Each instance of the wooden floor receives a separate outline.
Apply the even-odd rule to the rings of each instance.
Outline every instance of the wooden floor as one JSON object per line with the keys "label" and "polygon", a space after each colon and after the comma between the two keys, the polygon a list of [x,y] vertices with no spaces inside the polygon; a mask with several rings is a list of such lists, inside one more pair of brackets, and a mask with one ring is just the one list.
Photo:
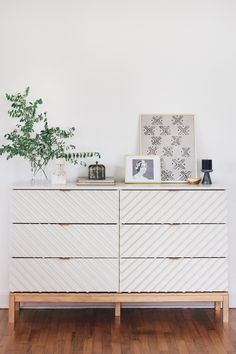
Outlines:
{"label": "wooden floor", "polygon": [[173,354],[198,353],[210,353],[215,354],[236,353],[236,310],[230,310],[230,320],[229,325],[223,326],[220,319],[212,309],[122,309],[121,319],[115,319],[113,309],[46,310],[34,310],[22,309],[15,325],[8,325],[8,310],[0,310],[0,354],[97,354],[101,353],[108,354],[159,354],[169,353]]}

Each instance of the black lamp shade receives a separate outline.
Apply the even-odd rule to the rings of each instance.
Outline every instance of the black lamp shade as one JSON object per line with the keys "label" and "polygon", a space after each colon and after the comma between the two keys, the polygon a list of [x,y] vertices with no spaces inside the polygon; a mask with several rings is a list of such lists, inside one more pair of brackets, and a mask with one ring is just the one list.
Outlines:
{"label": "black lamp shade", "polygon": [[212,170],[212,160],[210,159],[203,159],[202,162],[202,170]]}

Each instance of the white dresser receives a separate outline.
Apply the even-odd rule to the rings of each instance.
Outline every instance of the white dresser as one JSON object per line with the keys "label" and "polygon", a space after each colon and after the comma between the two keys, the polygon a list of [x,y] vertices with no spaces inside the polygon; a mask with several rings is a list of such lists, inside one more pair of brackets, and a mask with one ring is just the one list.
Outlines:
{"label": "white dresser", "polygon": [[116,315],[120,315],[120,303],[125,302],[213,301],[217,312],[223,307],[223,321],[228,322],[227,228],[226,224],[227,210],[226,190],[215,186],[165,185],[136,185],[118,184],[110,187],[80,187],[71,184],[61,188],[52,185],[40,186],[18,186],[12,191],[11,228],[10,301],[9,322],[15,322],[15,313],[21,302],[115,302]]}

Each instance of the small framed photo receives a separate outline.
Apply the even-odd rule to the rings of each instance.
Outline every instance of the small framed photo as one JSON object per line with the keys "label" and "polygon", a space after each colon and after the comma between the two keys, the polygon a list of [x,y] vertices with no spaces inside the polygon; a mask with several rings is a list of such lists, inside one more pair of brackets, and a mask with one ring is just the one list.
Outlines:
{"label": "small framed photo", "polygon": [[160,157],[156,155],[137,155],[132,156],[126,156],[126,166],[125,183],[161,183],[161,176]]}

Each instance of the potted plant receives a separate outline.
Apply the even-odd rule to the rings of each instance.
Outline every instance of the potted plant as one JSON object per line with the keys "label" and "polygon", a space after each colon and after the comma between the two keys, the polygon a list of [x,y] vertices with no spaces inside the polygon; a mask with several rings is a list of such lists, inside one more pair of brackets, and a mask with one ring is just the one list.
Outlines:
{"label": "potted plant", "polygon": [[6,94],[6,98],[11,103],[11,108],[8,112],[9,116],[17,121],[15,129],[4,136],[8,143],[4,144],[0,147],[0,156],[6,154],[7,160],[17,156],[21,157],[29,161],[30,163],[32,174],[32,179],[34,179],[39,172],[42,172],[47,180],[45,168],[50,160],[62,158],[71,163],[76,164],[80,163],[86,166],[86,163],[82,160],[85,158],[96,156],[100,158],[100,154],[97,152],[75,152],[75,146],[71,144],[67,144],[66,140],[74,136],[75,128],[72,127],[67,130],[56,127],[51,127],[48,122],[47,113],[39,113],[38,108],[43,102],[41,98],[32,102],[28,100],[29,90],[29,86],[23,94],[19,93],[15,95]]}

